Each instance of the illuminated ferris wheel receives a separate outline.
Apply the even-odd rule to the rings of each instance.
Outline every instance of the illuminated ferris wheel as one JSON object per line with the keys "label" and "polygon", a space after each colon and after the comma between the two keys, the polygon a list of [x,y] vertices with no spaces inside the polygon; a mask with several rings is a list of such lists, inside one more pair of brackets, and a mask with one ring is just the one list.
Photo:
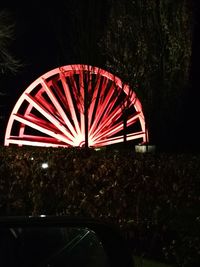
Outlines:
{"label": "illuminated ferris wheel", "polygon": [[[88,147],[99,147],[113,144],[123,142],[125,136],[127,141],[136,140],[141,143],[147,141],[147,131],[145,125],[145,119],[142,110],[141,104],[134,91],[127,85],[122,83],[120,79],[112,74],[102,69],[86,65],[67,65],[51,70],[34,81],[23,93],[18,100],[11,113],[7,126],[4,144],[7,146],[12,144],[19,145],[23,145],[53,147],[65,147],[84,146],[87,133]],[[126,125],[126,132],[123,130]]]}

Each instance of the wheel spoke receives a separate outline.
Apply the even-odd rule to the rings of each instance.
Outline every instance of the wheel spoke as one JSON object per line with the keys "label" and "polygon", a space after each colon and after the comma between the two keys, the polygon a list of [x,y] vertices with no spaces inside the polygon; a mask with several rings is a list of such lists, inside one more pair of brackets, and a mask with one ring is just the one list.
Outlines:
{"label": "wheel spoke", "polygon": [[66,82],[64,74],[61,71],[60,76],[61,80],[65,93],[65,95],[69,105],[69,109],[72,117],[75,124],[75,129],[77,133],[81,134],[81,132],[77,117],[76,112],[74,107],[73,102],[70,91],[68,84]]}
{"label": "wheel spoke", "polygon": [[42,90],[37,94],[36,94],[34,98],[36,99],[38,103],[39,103],[47,110],[52,114],[54,114],[54,115],[58,113],[56,109],[50,102],[45,99],[43,95],[44,93],[44,91]]}
{"label": "wheel spoke", "polygon": [[[99,121],[103,114],[103,112],[109,102],[110,99],[114,92],[113,87],[111,89],[108,93],[108,95],[105,97],[105,93],[106,86],[108,82],[108,81],[105,77],[103,82],[104,86],[102,88],[102,92],[101,90],[100,97],[98,103],[96,114],[96,116],[90,129],[89,134],[90,136],[93,133],[99,122]],[[103,101],[104,96],[105,98],[105,99]]]}
{"label": "wheel spoke", "polygon": [[[97,142],[102,139],[104,139],[111,136],[116,134],[123,130],[124,126],[124,125],[123,121],[120,121],[120,122],[110,127],[109,128],[98,135],[94,136],[96,137],[92,139]],[[138,119],[139,118],[139,114],[136,114],[135,116],[128,119],[127,122],[127,128],[131,125],[135,123]]]}
{"label": "wheel spoke", "polygon": [[52,102],[56,108],[61,117],[73,135],[74,137],[76,134],[76,133],[66,114],[62,108],[54,94],[52,92],[48,85],[44,79],[41,79],[41,83],[44,89],[48,95]]}
{"label": "wheel spoke", "polygon": [[101,76],[99,75],[98,74],[96,84],[93,86],[95,86],[94,88],[94,92],[92,96],[90,105],[88,111],[88,125],[90,129],[91,123],[91,122],[93,115],[95,105],[97,100],[97,96],[99,92],[100,83],[101,79]]}
{"label": "wheel spoke", "polygon": [[60,87],[59,86],[56,81],[53,80],[52,82],[52,86],[54,89],[58,97],[58,100],[59,98],[61,102],[64,106],[65,104],[65,108],[68,109],[68,104],[66,99],[62,92]]}
{"label": "wheel spoke", "polygon": [[106,119],[104,119],[104,120],[96,129],[93,133],[92,135],[91,133],[91,138],[92,138],[96,135],[101,131],[103,130],[103,128],[107,127],[112,124],[114,120],[116,121],[121,115],[121,109],[122,108],[118,107],[110,114],[109,113],[109,117],[108,115]]}
{"label": "wheel spoke", "polygon": [[57,146],[64,147],[68,147],[70,146],[65,144],[67,143],[61,142],[60,142],[54,138],[50,137],[37,136],[33,135],[25,135],[22,137],[11,136],[9,139],[9,142],[13,144],[27,145],[36,146],[54,147],[59,147]]}
{"label": "wheel spoke", "polygon": [[[114,144],[119,143],[124,141],[124,135],[119,136],[115,137],[114,137],[99,141],[100,142],[94,143],[95,148],[96,147],[98,147]],[[145,133],[141,131],[140,132],[130,133],[132,134],[127,134],[126,137],[127,141],[135,140],[136,139],[143,138],[145,137]]]}
{"label": "wheel spoke", "polygon": [[85,96],[86,98],[85,94],[84,79],[84,77],[83,72],[80,72],[79,77],[80,94],[82,105],[82,112],[80,114],[80,122],[81,134],[84,135],[85,131],[85,117],[84,119],[85,115],[84,117],[85,111]]}
{"label": "wheel spoke", "polygon": [[13,114],[13,116],[15,120],[24,124],[30,127],[43,133],[47,135],[55,138],[68,144],[74,145],[73,144],[73,142],[72,142],[65,136],[59,133],[55,133],[54,131],[50,130],[46,127],[41,126],[37,124],[26,118],[22,118],[24,117],[18,114]]}
{"label": "wheel spoke", "polygon": [[59,121],[46,110],[40,105],[41,104],[37,102],[36,99],[34,99],[31,95],[25,94],[25,99],[30,102],[32,106],[36,109],[45,117],[54,125],[61,131],[64,135],[69,136],[73,139],[73,137]]}
{"label": "wheel spoke", "polygon": [[39,118],[33,114],[25,115],[27,116],[19,115],[19,114],[17,115],[32,122],[44,128],[46,128],[52,131],[57,132],[58,132],[58,131],[57,127],[48,121],[44,120],[41,118]]}

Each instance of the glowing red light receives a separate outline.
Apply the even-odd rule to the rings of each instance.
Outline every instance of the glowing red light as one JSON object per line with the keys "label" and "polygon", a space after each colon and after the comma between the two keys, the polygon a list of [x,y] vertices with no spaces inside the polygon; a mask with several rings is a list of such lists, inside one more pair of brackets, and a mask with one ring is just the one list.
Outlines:
{"label": "glowing red light", "polygon": [[[88,145],[91,147],[100,147],[125,141],[123,131],[124,127],[123,116],[123,107],[126,106],[127,116],[127,121],[126,126],[127,130],[126,141],[137,139],[147,143],[147,132],[141,104],[134,91],[131,90],[128,85],[124,85],[119,78],[106,71],[99,68],[86,65],[70,65],[54,69],[41,76],[30,85],[19,98],[10,116],[6,131],[4,144],[7,146],[11,144],[22,145],[57,147],[83,146],[85,142],[85,102],[87,106],[88,122]],[[135,128],[136,123],[139,127]]]}

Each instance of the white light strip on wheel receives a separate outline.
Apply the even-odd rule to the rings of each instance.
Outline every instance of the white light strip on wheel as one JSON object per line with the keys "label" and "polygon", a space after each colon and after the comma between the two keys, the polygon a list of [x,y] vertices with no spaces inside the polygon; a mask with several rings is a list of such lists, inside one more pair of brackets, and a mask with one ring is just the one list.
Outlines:
{"label": "white light strip on wheel", "polygon": [[66,137],[60,134],[54,132],[50,130],[44,128],[32,122],[27,119],[22,117],[22,116],[17,114],[13,114],[14,119],[26,125],[30,126],[30,127],[39,131],[55,138],[68,144],[72,145],[75,144]]}
{"label": "white light strip on wheel", "polygon": [[79,75],[79,80],[80,92],[81,100],[83,108],[83,112],[80,113],[80,122],[81,134],[84,135],[85,133],[85,95],[84,80],[83,72],[81,71]]}
{"label": "white light strip on wheel", "polygon": [[61,71],[60,76],[60,78],[63,86],[66,98],[68,102],[71,115],[75,125],[75,129],[78,134],[81,134],[81,132],[77,117],[76,113],[72,99],[70,91],[65,78],[64,74]]}
{"label": "white light strip on wheel", "polygon": [[100,86],[101,76],[98,75],[96,83],[94,90],[94,93],[92,97],[90,105],[88,111],[89,116],[88,117],[88,127],[90,130],[91,122],[92,118],[95,105],[97,100],[97,96],[100,88],[99,88]]}
{"label": "white light strip on wheel", "polygon": [[[106,87],[103,87],[100,95],[100,99],[98,100],[98,104],[95,118],[90,129],[89,134],[90,135],[92,135],[100,119],[103,114],[103,110],[107,107],[106,106],[110,99],[114,91],[112,86],[111,86],[110,90],[104,100],[102,100],[104,96],[105,90]],[[104,77],[104,81],[105,83],[105,79]]]}
{"label": "white light strip on wheel", "polygon": [[[124,126],[124,125],[123,121],[120,121],[120,122],[111,127],[107,130],[98,135],[96,138],[93,138],[94,142],[95,140],[97,143],[100,138],[104,139],[109,136],[114,135],[123,130]],[[127,120],[127,127],[128,127],[133,124],[138,120],[139,116],[139,114],[134,115],[136,116],[130,118],[130,119]]]}
{"label": "white light strip on wheel", "polygon": [[74,138],[76,136],[76,132],[73,127],[66,115],[64,111],[56,98],[52,92],[48,85],[44,79],[41,79],[41,83],[44,89],[48,95],[52,102],[55,106],[57,110],[66,124],[69,129],[73,135]]}
{"label": "white light strip on wheel", "polygon": [[91,136],[92,138],[96,135],[101,131],[103,131],[103,127],[104,128],[109,125],[111,124],[114,119],[116,120],[120,117],[122,112],[120,107],[118,107],[110,114],[109,115],[105,120],[104,118],[104,120],[96,129]]}
{"label": "white light strip on wheel", "polygon": [[[124,141],[124,137],[122,134],[121,136],[109,138],[108,139],[97,142],[95,143],[94,141],[94,146],[97,147],[109,145],[117,143],[122,142]],[[126,136],[126,140],[129,141],[141,138],[144,138],[145,137],[145,133],[143,132],[135,132],[137,133],[127,134]]]}
{"label": "white light strip on wheel", "polygon": [[42,147],[40,146],[47,147],[68,147],[70,146],[64,145],[62,143],[62,145],[51,143],[42,142],[36,141],[20,140],[17,140],[9,138],[8,141],[10,144],[25,145],[33,146],[37,146]]}
{"label": "white light strip on wheel", "polygon": [[25,94],[25,99],[33,106],[45,117],[54,125],[66,136],[70,139],[74,141],[75,139],[58,120],[56,120],[54,116],[53,116],[40,105],[41,104],[37,102],[31,95]]}

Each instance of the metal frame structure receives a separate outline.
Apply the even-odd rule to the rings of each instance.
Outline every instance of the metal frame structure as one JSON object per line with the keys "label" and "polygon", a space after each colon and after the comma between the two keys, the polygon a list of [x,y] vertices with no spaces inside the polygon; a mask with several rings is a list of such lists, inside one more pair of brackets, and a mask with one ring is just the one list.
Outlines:
{"label": "metal frame structure", "polygon": [[126,113],[126,141],[138,139],[141,143],[146,142],[148,138],[144,115],[142,111],[142,106],[134,91],[128,85],[123,83],[118,77],[100,68],[86,65],[68,65],[51,70],[34,81],[22,94],[18,100],[11,113],[7,126],[4,145],[7,146],[13,144],[21,146],[24,145],[54,147],[69,147],[84,146],[85,142],[85,134],[87,133],[89,147],[98,147],[110,145],[124,141],[124,117]]}

